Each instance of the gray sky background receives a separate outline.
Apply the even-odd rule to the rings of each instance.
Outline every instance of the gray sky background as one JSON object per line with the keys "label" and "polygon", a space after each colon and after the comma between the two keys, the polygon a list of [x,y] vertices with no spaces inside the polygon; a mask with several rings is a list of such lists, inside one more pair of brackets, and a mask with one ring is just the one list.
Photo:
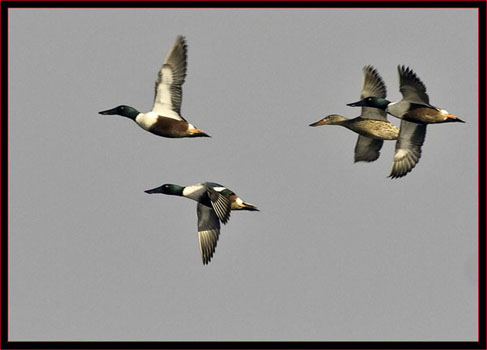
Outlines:
{"label": "gray sky background", "polygon": [[[466,9],[302,9],[296,10],[170,9],[59,10],[15,9],[9,11],[9,340],[477,340],[478,179],[478,11]],[[370,164],[353,164],[353,151],[357,135],[336,125],[312,128],[307,125],[332,112],[355,118],[361,110],[344,105],[359,99],[363,65],[373,64],[385,80],[390,100],[399,100],[397,64],[409,65],[425,83],[432,104],[448,110],[468,123],[429,126],[420,163],[404,179],[388,180],[395,142],[385,142],[380,159]],[[183,87],[182,115],[192,123],[210,134],[213,138],[167,139],[151,135],[126,118],[101,115],[97,112],[125,103],[145,112],[152,108],[154,78],[178,33],[186,36],[189,47],[187,80]],[[215,255],[208,267],[201,264],[197,235],[196,203],[184,198],[144,194],[144,190],[166,183],[189,185],[204,181],[220,182],[260,208],[261,212],[233,212],[229,223],[223,227]],[[400,120],[388,117],[397,126]]]}

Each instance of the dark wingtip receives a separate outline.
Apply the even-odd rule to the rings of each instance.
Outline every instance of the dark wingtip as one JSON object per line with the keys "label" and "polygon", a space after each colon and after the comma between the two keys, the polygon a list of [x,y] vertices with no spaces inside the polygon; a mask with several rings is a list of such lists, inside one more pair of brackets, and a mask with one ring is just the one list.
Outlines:
{"label": "dark wingtip", "polygon": [[410,172],[407,172],[403,174],[395,174],[391,173],[387,178],[390,178],[392,181],[392,179],[396,179],[401,178],[407,175]]}

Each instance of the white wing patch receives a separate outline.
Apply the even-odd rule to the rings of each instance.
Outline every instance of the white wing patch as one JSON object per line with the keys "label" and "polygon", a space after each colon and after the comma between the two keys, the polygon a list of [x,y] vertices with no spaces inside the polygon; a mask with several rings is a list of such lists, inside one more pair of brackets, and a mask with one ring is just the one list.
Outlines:
{"label": "white wing patch", "polygon": [[162,116],[178,120],[183,120],[179,114],[174,111],[174,106],[172,105],[171,90],[171,85],[173,82],[173,75],[172,71],[170,67],[163,67],[161,71],[162,73],[162,81],[158,84],[157,89],[157,100],[152,111]]}
{"label": "white wing patch", "polygon": [[394,155],[394,161],[398,161],[402,160],[405,156],[407,156],[409,152],[408,151],[407,149],[397,149]]}
{"label": "white wing patch", "polygon": [[214,190],[218,192],[221,192],[227,188],[223,187],[213,187]]}
{"label": "white wing patch", "polygon": [[181,117],[182,89],[182,85],[185,80],[187,64],[187,47],[184,37],[178,36],[173,46],[167,55],[163,64],[157,75],[155,89],[154,105],[152,111],[162,116],[178,120],[185,120]]}

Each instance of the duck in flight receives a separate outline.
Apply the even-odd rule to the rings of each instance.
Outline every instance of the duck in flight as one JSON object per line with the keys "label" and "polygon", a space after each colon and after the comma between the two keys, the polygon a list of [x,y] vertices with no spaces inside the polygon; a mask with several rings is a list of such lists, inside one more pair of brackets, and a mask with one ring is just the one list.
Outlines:
{"label": "duck in flight", "polygon": [[259,211],[255,206],[244,201],[232,191],[225,187],[219,184],[210,182],[206,182],[185,187],[173,184],[165,184],[159,187],[144,191],[150,194],[159,193],[185,197],[197,201],[198,233],[200,252],[204,266],[209,263],[214,253],[220,233],[220,222],[226,224],[230,217],[230,210],[238,210]]}
{"label": "duck in flight", "polygon": [[132,107],[125,105],[121,105],[112,109],[99,112],[99,114],[106,115],[119,115],[132,119],[141,127],[147,131],[159,136],[171,138],[194,137],[211,137],[203,131],[197,128],[181,116],[182,90],[182,85],[185,81],[187,66],[187,47],[186,42],[183,36],[178,36],[175,43],[167,55],[165,60],[157,76],[155,86],[155,96],[152,111],[146,113],[142,113]]}
{"label": "duck in flight", "polygon": [[[374,161],[379,158],[381,148],[384,140],[397,140],[399,129],[387,120],[387,114],[384,110],[362,106],[360,117],[349,119],[337,114],[331,114],[320,120],[309,125],[311,126],[330,125],[340,125],[349,129],[359,134],[356,144],[354,153],[354,161],[357,162],[361,161],[370,162]],[[384,98],[386,97],[386,87],[382,79],[373,66],[368,65],[363,68],[363,78],[361,95],[361,99],[373,96]]]}
{"label": "duck in flight", "polygon": [[402,66],[398,66],[399,80],[399,89],[402,95],[402,100],[395,102],[391,102],[384,98],[379,96],[369,96],[357,102],[348,104],[350,106],[365,106],[378,108],[402,120],[396,144],[393,165],[391,173],[388,177],[395,178],[399,178],[404,176],[410,172],[417,164],[421,156],[421,148],[424,142],[427,124],[445,123],[452,122],[460,122],[464,123],[464,121],[444,110],[436,107],[429,104],[429,97],[426,92],[426,88],[423,83],[409,67]]}

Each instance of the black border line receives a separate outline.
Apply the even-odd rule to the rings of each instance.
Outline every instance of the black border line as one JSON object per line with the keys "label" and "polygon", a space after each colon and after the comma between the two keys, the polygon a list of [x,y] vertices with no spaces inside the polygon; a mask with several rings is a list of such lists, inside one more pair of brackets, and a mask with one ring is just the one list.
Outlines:
{"label": "black border line", "polygon": [[112,7],[121,8],[128,7],[141,8],[145,7],[154,8],[203,8],[207,7],[220,8],[336,8],[411,8],[485,8],[485,1],[463,1],[459,0],[445,1],[441,0],[437,1],[418,1],[414,0],[408,1],[393,1],[389,0],[377,1],[324,1],[311,1],[307,0],[299,1],[292,0],[288,1],[277,0],[272,2],[267,0],[261,1],[250,0],[248,1],[213,1],[198,0],[183,1],[146,1],[148,0],[136,1],[131,0],[123,1],[95,1],[91,0],[83,1],[76,0],[72,1],[20,1],[2,1],[2,5],[11,8],[91,8],[103,7],[105,8]]}
{"label": "black border line", "polygon": [[0,216],[1,220],[0,226],[1,228],[0,247],[1,275],[0,279],[1,293],[1,309],[0,325],[1,339],[0,346],[3,350],[6,344],[8,329],[8,316],[7,312],[8,308],[8,236],[8,166],[7,162],[8,152],[8,93],[7,89],[8,83],[8,66],[7,57],[8,25],[7,6],[1,3],[1,12],[0,16],[1,24],[1,102],[1,114],[0,118],[1,132],[1,187],[0,191],[1,195],[1,212]]}
{"label": "black border line", "polygon": [[[89,348],[112,349],[157,349],[161,348],[212,349],[223,349],[227,348],[244,349],[268,348],[273,349],[320,349],[324,348],[347,349],[408,349],[412,348],[435,349],[486,349],[486,269],[485,200],[486,120],[486,57],[485,53],[486,33],[486,1],[480,1],[350,1],[231,1],[169,1],[163,2],[157,1],[0,1],[1,5],[1,99],[1,199],[1,289],[1,332],[0,349],[84,349]],[[8,197],[8,93],[7,89],[8,77],[8,8],[98,8],[107,8],[114,7],[139,8],[143,7],[156,8],[202,8],[206,7],[223,8],[388,8],[478,8],[479,14],[479,224],[479,341],[468,342],[464,341],[341,341],[311,341],[307,342],[295,341],[246,341],[238,342],[226,341],[190,342],[180,341],[69,341],[7,341],[8,329],[7,300],[8,276],[8,239],[7,235],[8,225]]]}
{"label": "black border line", "polygon": [[484,350],[487,346],[486,341],[486,270],[487,263],[486,254],[486,192],[485,186],[486,182],[486,116],[486,54],[486,4],[484,1],[479,8],[479,163],[479,187],[479,216],[478,220],[479,234],[479,342]]}

